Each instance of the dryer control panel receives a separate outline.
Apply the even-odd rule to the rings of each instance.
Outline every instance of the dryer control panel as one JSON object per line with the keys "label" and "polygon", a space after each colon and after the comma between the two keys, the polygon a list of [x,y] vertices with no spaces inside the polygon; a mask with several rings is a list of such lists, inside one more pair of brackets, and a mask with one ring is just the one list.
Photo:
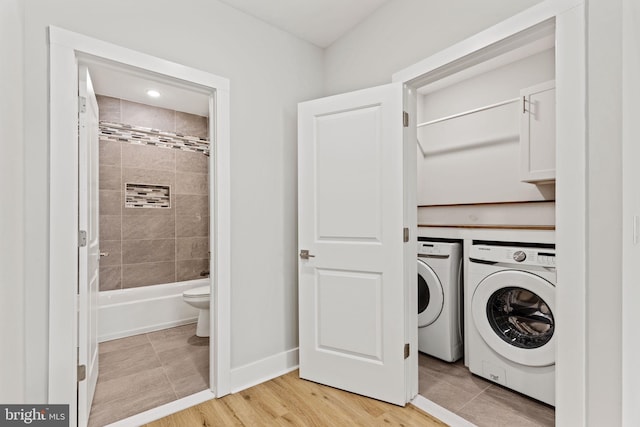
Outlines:
{"label": "dryer control panel", "polygon": [[556,267],[556,262],[555,249],[523,247],[500,246],[484,245],[472,245],[469,256],[470,260],[475,260],[494,263],[500,263],[548,267]]}
{"label": "dryer control panel", "polygon": [[445,258],[451,256],[454,251],[461,246],[459,243],[446,243],[438,242],[422,241],[418,241],[417,250],[417,254],[427,256],[439,258]]}

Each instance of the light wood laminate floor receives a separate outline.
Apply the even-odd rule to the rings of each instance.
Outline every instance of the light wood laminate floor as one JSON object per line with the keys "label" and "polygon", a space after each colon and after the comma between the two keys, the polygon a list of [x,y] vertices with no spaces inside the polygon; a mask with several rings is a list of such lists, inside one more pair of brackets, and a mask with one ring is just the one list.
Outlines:
{"label": "light wood laminate floor", "polygon": [[200,338],[195,335],[196,323],[182,326],[105,342],[99,344],[99,377],[90,414],[89,427],[99,427],[207,389],[209,381],[209,338]]}
{"label": "light wood laminate floor", "polygon": [[404,408],[304,380],[299,379],[297,370],[290,373],[234,394],[211,400],[150,423],[147,427],[220,426],[408,426],[441,427],[446,425],[411,405]]}
{"label": "light wood laminate floor", "polygon": [[471,373],[461,360],[455,363],[447,363],[419,352],[419,394],[480,427],[544,427],[554,426],[555,412],[554,408],[538,401],[488,381]]}

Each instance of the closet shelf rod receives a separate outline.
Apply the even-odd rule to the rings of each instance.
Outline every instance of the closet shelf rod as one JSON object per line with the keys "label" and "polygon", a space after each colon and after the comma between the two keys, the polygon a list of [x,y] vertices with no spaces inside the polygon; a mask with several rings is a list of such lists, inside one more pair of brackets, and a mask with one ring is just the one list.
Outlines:
{"label": "closet shelf rod", "polygon": [[493,108],[521,101],[522,97],[518,97],[489,105],[458,113],[426,122],[418,124],[417,123],[417,127],[421,127],[441,122],[460,117]]}

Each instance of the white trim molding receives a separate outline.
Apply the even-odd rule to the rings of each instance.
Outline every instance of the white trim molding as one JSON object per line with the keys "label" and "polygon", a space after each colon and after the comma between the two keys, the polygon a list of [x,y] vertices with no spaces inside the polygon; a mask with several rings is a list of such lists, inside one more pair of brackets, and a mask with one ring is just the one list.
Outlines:
{"label": "white trim molding", "polygon": [[110,424],[104,427],[123,427],[140,426],[168,416],[191,407],[213,399],[216,397],[211,390],[206,390],[194,394],[160,406],[124,419]]}
{"label": "white trim molding", "polygon": [[451,427],[476,427],[476,425],[443,407],[437,404],[421,395],[417,395],[410,403],[414,406],[428,414],[436,418]]}
{"label": "white trim molding", "polygon": [[77,403],[76,399],[77,293],[78,188],[77,123],[77,68],[79,61],[106,61],[125,68],[130,67],[174,81],[179,81],[186,86],[209,94],[210,135],[212,155],[210,162],[212,235],[215,236],[211,262],[215,266],[212,270],[212,323],[211,386],[218,397],[230,393],[230,321],[230,153],[229,80],[206,72],[55,27],[49,27],[49,88],[50,98],[49,113],[50,193],[49,276],[49,372],[48,385],[49,403],[70,404],[70,426],[76,426]]}
{"label": "white trim molding", "polygon": [[635,0],[623,0],[622,67],[622,91],[623,103],[622,107],[623,169],[623,273],[622,308],[622,426],[627,427],[637,426],[640,419],[640,368],[640,344],[637,338],[637,326],[640,322],[640,311],[637,306],[640,299],[640,262],[640,193],[639,189],[640,177],[640,170],[637,165],[640,160],[640,147],[637,134],[637,119],[640,115],[640,106],[637,101],[640,96],[640,54],[640,30],[637,25],[640,19],[640,4]]}
{"label": "white trim molding", "polygon": [[299,360],[299,349],[295,348],[251,363],[231,370],[231,392],[235,393],[283,375],[292,371],[298,368]]}

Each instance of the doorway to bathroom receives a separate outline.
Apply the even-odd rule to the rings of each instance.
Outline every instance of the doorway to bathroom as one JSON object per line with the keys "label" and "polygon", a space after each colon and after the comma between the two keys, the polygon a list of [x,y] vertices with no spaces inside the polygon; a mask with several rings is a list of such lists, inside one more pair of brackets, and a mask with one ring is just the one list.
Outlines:
{"label": "doorway to bathroom", "polygon": [[[209,389],[209,272],[209,162],[210,154],[208,93],[149,78],[146,74],[122,70],[111,65],[84,59],[80,64],[80,182],[88,184],[80,187],[80,229],[87,229],[88,238],[99,250],[99,269],[91,276],[98,279],[99,287],[88,298],[97,300],[95,327],[91,333],[97,335],[98,346],[91,345],[86,361],[81,350],[79,363],[87,367],[87,393],[79,393],[79,418],[89,418],[88,426],[105,425],[202,391]],[[91,182],[97,182],[96,197],[88,197],[88,214],[99,227],[99,236],[92,240],[90,227],[83,226],[82,213],[84,188],[91,188]],[[95,141],[97,160],[85,159],[82,154],[91,152],[84,140]],[[83,177],[92,167],[84,167],[84,163],[96,165],[98,177]],[[92,323],[81,319],[79,325],[81,349],[84,329]],[[81,289],[91,289],[80,275]],[[99,373],[94,367],[93,359],[99,360]]]}
{"label": "doorway to bathroom", "polygon": [[[162,404],[186,397],[186,406],[229,393],[229,197],[229,103],[228,80],[203,72],[53,27],[50,31],[51,141],[51,224],[51,250],[50,317],[50,400],[70,404],[71,425],[87,426],[98,371],[105,371],[102,389],[99,382],[96,396],[120,402],[118,411],[120,419],[148,409],[162,416]],[[82,117],[87,108],[87,95],[78,97],[84,69],[95,80],[87,85],[96,92],[98,142],[93,156],[81,144],[69,144],[83,135]],[[210,340],[196,324],[201,308],[184,302],[183,293],[202,287],[210,292],[212,302],[209,320],[199,322],[210,328]],[[91,258],[99,256],[99,288],[89,286]],[[157,90],[165,101],[149,101],[132,94],[132,86],[142,91]],[[98,243],[98,251],[82,251],[86,234],[90,243],[92,230]],[[91,219],[94,227],[87,227],[81,216],[84,210]],[[164,383],[165,389],[148,392],[148,385]],[[94,419],[92,425],[103,425],[116,419]],[[124,391],[128,390],[144,398],[138,403]],[[140,384],[135,387],[129,374],[139,377]],[[172,403],[172,411],[180,407],[182,399]],[[126,401],[132,410],[122,412]],[[128,386],[117,386],[124,379]]]}

